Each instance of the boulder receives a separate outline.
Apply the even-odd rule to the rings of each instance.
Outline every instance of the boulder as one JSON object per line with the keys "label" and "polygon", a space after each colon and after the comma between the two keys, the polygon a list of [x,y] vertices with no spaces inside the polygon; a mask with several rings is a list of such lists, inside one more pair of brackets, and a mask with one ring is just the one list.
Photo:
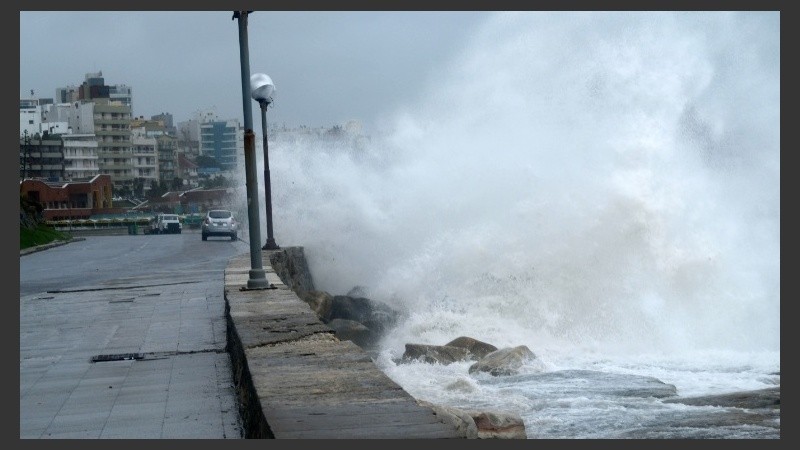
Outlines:
{"label": "boulder", "polygon": [[446,365],[458,361],[462,361],[469,360],[469,352],[465,348],[450,346],[443,346],[419,344],[406,344],[404,353],[402,357],[401,362],[419,361],[432,364],[436,363]]}
{"label": "boulder", "polygon": [[452,346],[466,349],[474,358],[471,359],[479,360],[492,352],[498,350],[498,348],[490,344],[469,337],[461,336],[445,344],[447,346]]}
{"label": "boulder", "polygon": [[780,409],[780,386],[756,390],[746,391],[704,396],[665,399],[665,403],[679,403],[696,406],[707,406],[730,407],[749,409],[758,409],[763,408],[776,409]]}
{"label": "boulder", "polygon": [[478,372],[487,372],[494,376],[513,375],[517,374],[521,366],[529,361],[536,359],[536,355],[526,346],[523,345],[515,347],[508,347],[491,352],[470,367],[468,371],[471,374]]}
{"label": "boulder", "polygon": [[334,330],[336,337],[342,341],[351,341],[361,347],[368,347],[374,343],[372,334],[369,328],[358,322],[345,319],[334,319],[327,323],[328,327]]}
{"label": "boulder", "polygon": [[456,408],[433,404],[423,401],[417,401],[421,405],[431,408],[436,416],[440,418],[445,423],[453,425],[457,431],[465,438],[470,439],[475,439],[479,438],[479,432],[474,420],[466,411]]}
{"label": "boulder", "polygon": [[397,311],[382,303],[377,302],[365,297],[354,297],[338,295],[333,297],[330,315],[330,319],[344,319],[357,321],[363,324],[379,335],[395,324],[399,315]]}
{"label": "boulder", "polygon": [[461,432],[466,439],[527,439],[524,422],[519,414],[506,412],[474,410],[466,410],[454,407],[438,405],[423,401],[417,401],[418,404],[431,408],[436,416],[446,423],[454,425],[457,431]]}
{"label": "boulder", "polygon": [[330,319],[333,297],[328,293],[324,291],[311,290],[303,294],[301,298],[306,302],[322,321],[327,323]]}
{"label": "boulder", "polygon": [[477,411],[472,411],[470,414],[476,425],[479,439],[527,439],[527,436],[524,423],[522,419],[518,414],[505,412]]}

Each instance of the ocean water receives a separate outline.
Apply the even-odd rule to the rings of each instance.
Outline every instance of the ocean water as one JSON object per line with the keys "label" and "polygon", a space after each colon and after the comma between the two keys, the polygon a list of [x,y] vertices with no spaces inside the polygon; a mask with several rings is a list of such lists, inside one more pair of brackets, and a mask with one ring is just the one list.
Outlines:
{"label": "ocean water", "polygon": [[[387,374],[417,398],[453,406],[507,410],[523,416],[529,438],[742,438],[779,438],[779,417],[766,426],[729,417],[730,409],[666,403],[654,396],[632,395],[647,376],[675,386],[678,396],[711,395],[780,385],[780,14],[776,12],[524,12],[494,14],[451,60],[432,62],[429,82],[410,98],[406,109],[387,112],[366,137],[334,141],[299,135],[278,135],[270,146],[274,231],[279,245],[303,245],[316,288],[338,295],[357,287],[368,297],[396,308],[405,318],[383,338],[376,361]],[[468,365],[395,364],[407,343],[443,344],[459,336],[469,336],[499,347],[526,345],[539,357],[513,378],[470,375]]]}

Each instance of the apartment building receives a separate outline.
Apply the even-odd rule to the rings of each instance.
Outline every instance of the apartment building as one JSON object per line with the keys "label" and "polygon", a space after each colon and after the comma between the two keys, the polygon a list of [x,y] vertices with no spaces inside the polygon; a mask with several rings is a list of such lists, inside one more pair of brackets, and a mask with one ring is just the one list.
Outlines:
{"label": "apartment building", "polygon": [[[244,149],[244,144],[243,140],[244,132],[237,119],[231,120],[216,120],[210,121],[200,124],[200,134],[199,149],[200,155],[214,157],[221,167],[222,171],[233,172],[237,171],[239,160],[243,159]],[[242,158],[238,157],[242,154]]]}
{"label": "apartment building", "polygon": [[65,178],[67,181],[93,178],[99,175],[99,168],[97,151],[98,143],[94,134],[61,134],[60,137],[63,143],[63,148],[65,164]]}
{"label": "apartment building", "polygon": [[131,140],[133,175],[134,178],[144,182],[143,185],[145,194],[149,190],[153,183],[160,180],[159,171],[157,143],[156,138],[147,136],[144,128],[131,129]]}
{"label": "apartment building", "polygon": [[130,124],[131,120],[131,112],[129,107],[116,102],[109,102],[105,99],[99,98],[93,102],[93,115],[94,133],[98,142],[97,154],[98,153],[100,173],[109,175],[116,186],[132,188],[135,176]]}
{"label": "apartment building", "polygon": [[20,179],[31,178],[37,178],[55,182],[64,181],[65,177],[65,162],[63,141],[59,138],[42,137],[38,135],[34,137],[25,136],[20,139],[20,148],[19,152],[20,162]]}
{"label": "apartment building", "polygon": [[162,182],[171,182],[177,175],[177,170],[178,138],[170,135],[162,135],[156,137],[158,156],[159,175]]}

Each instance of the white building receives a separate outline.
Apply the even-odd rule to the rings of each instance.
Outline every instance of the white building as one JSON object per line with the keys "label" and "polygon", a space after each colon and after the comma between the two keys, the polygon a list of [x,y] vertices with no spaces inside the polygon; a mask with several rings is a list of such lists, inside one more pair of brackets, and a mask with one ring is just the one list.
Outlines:
{"label": "white building", "polygon": [[99,171],[97,151],[98,144],[93,134],[62,134],[62,138],[64,145],[65,173],[65,178],[71,180],[87,179],[92,178],[98,175]]}
{"label": "white building", "polygon": [[145,127],[131,129],[132,162],[133,168],[133,178],[145,178],[144,189],[146,193],[149,189],[154,181],[159,181],[158,147],[156,138],[147,136]]}
{"label": "white building", "polygon": [[26,134],[31,137],[41,131],[42,116],[40,106],[20,107],[20,137],[22,137]]}
{"label": "white building", "polygon": [[129,107],[132,113],[133,112],[132,103],[132,87],[122,84],[120,85],[113,85],[109,86],[109,100],[113,102],[114,101],[118,101],[122,104]]}

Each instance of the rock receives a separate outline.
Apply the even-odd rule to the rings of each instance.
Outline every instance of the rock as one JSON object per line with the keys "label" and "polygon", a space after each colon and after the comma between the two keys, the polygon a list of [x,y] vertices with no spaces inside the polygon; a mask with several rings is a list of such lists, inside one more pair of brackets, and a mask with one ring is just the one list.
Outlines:
{"label": "rock", "polygon": [[382,335],[384,331],[392,326],[396,323],[399,313],[388,306],[382,303],[372,301],[371,299],[363,297],[354,297],[337,295],[333,297],[330,316],[330,319],[342,319],[353,320],[362,323],[378,335]]}
{"label": "rock", "polygon": [[358,285],[356,285],[347,292],[346,296],[353,297],[366,297],[368,296],[368,292],[366,287]]}
{"label": "rock", "polygon": [[443,346],[439,345],[415,344],[406,344],[406,349],[402,357],[401,362],[407,362],[417,360],[428,363],[450,364],[457,361],[478,360],[486,356],[487,354],[498,349],[491,345],[469,337],[462,336],[451,341]]}
{"label": "rock", "polygon": [[418,400],[418,404],[431,408],[436,415],[446,423],[450,423],[468,439],[527,439],[527,435],[522,417],[515,413],[492,411],[468,410],[447,406],[437,405]]}
{"label": "rock", "polygon": [[444,345],[465,348],[471,355],[475,355],[473,359],[478,360],[484,357],[491,352],[498,350],[498,348],[490,344],[468,337],[463,336],[455,339]]}
{"label": "rock", "polygon": [[444,423],[451,424],[456,428],[457,432],[461,433],[464,438],[471,439],[475,439],[479,438],[479,431],[474,420],[470,414],[463,410],[456,408],[433,404],[423,401],[417,401],[418,404],[431,408],[436,416],[440,418]]}
{"label": "rock", "polygon": [[436,363],[446,365],[458,361],[470,360],[468,350],[464,348],[451,346],[442,346],[419,344],[406,344],[404,353],[400,362],[420,361],[432,364]]}
{"label": "rock", "polygon": [[361,347],[368,347],[374,343],[372,334],[369,328],[358,322],[345,319],[334,319],[327,323],[327,325],[334,330],[337,338],[342,341],[351,341]]}
{"label": "rock", "polygon": [[270,253],[269,257],[271,265],[283,283],[302,298],[302,294],[309,291],[314,290],[313,282],[304,254],[303,247],[288,247]]}
{"label": "rock", "polygon": [[526,369],[527,373],[509,376],[498,379],[494,378],[477,380],[478,384],[494,385],[499,383],[506,384],[512,383],[517,385],[532,384],[542,389],[546,389],[552,392],[559,392],[568,397],[574,396],[597,397],[643,397],[666,398],[676,396],[677,390],[674,385],[665,383],[654,377],[630,374],[622,374],[591,370],[564,370],[532,372],[530,368],[535,367],[538,359],[528,363]]}
{"label": "rock", "polygon": [[459,379],[447,385],[445,389],[449,391],[459,391],[467,393],[475,392],[476,387],[471,380]]}
{"label": "rock", "polygon": [[494,376],[513,375],[517,374],[524,363],[536,359],[536,355],[526,346],[522,345],[521,346],[504,348],[491,352],[474,364],[468,370],[470,374],[477,372],[487,372]]}
{"label": "rock", "polygon": [[732,407],[748,409],[771,408],[780,408],[780,386],[776,387],[758,390],[737,392],[725,394],[682,398],[672,398],[664,400],[665,403],[680,403],[695,406],[709,406]]}
{"label": "rock", "polygon": [[524,423],[521,417],[517,414],[504,412],[505,413],[495,412],[484,411],[480,412],[469,412],[476,425],[479,439],[527,439],[527,436]]}
{"label": "rock", "polygon": [[333,296],[324,291],[311,290],[303,294],[302,299],[307,303],[308,303],[312,310],[316,312],[319,318],[325,323],[329,322],[333,300]]}

